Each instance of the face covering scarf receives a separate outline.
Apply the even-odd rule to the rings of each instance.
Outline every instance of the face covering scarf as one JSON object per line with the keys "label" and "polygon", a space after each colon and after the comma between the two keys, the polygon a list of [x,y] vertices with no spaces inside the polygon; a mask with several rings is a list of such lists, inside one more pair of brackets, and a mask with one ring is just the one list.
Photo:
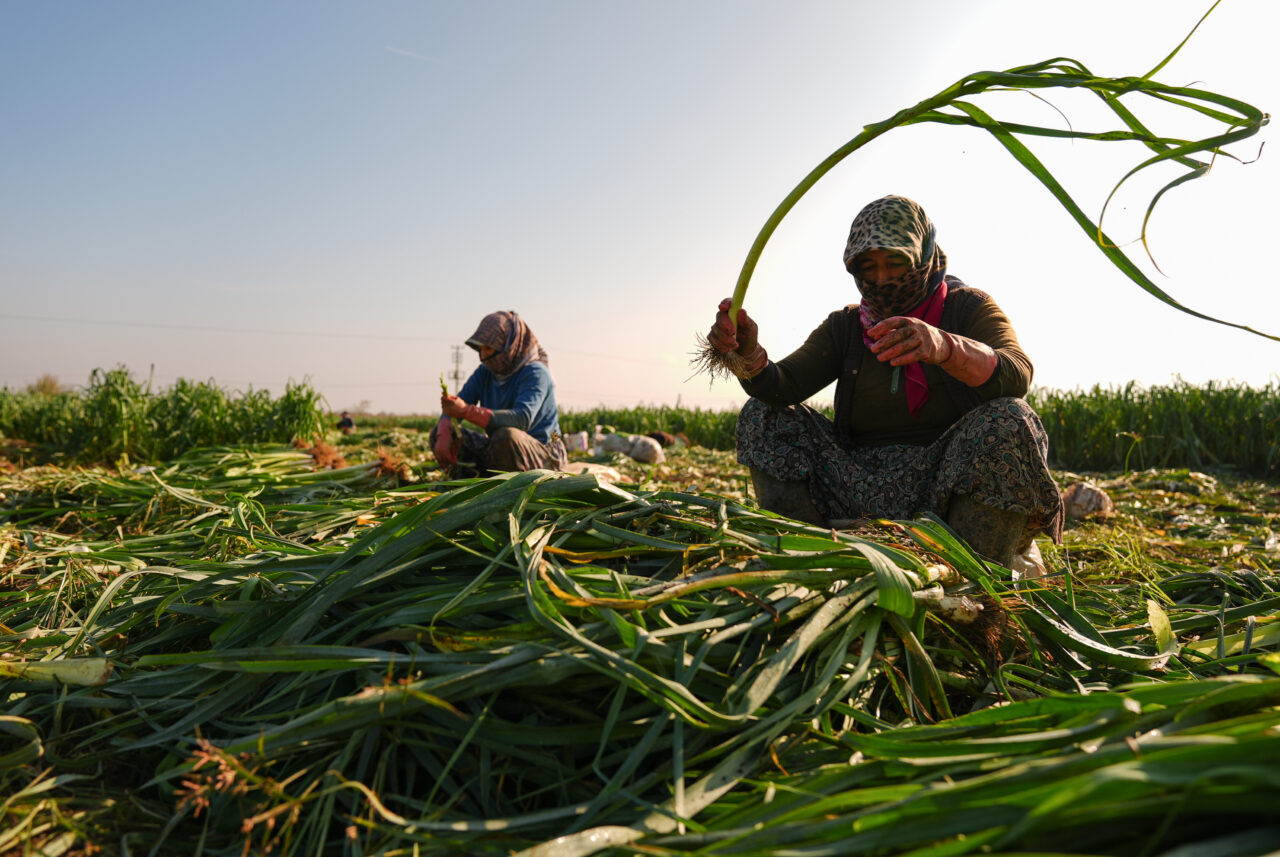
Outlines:
{"label": "face covering scarf", "polygon": [[531,362],[539,362],[549,366],[548,355],[527,325],[514,311],[497,311],[484,317],[471,337],[465,343],[478,351],[482,345],[492,349],[496,352],[481,362],[502,382]]}
{"label": "face covering scarf", "polygon": [[[947,257],[935,242],[936,230],[920,205],[902,196],[886,196],[867,205],[854,219],[844,254],[845,267],[853,275],[862,298],[859,310],[863,341],[868,347],[873,343],[866,332],[884,319],[901,316],[918,318],[935,327],[940,320],[947,293],[945,278]],[[874,284],[862,280],[856,272],[858,255],[870,250],[887,250],[908,259],[909,270],[898,277]],[[929,389],[922,364],[915,363],[904,367],[895,367],[891,391],[896,392],[899,376],[906,375],[909,414],[914,418],[928,399]]]}

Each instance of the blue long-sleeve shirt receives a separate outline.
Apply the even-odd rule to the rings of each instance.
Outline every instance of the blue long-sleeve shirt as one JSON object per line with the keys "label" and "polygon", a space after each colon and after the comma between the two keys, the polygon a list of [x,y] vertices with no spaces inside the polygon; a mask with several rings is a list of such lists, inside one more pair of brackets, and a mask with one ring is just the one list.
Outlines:
{"label": "blue long-sleeve shirt", "polygon": [[558,413],[554,392],[554,383],[548,367],[543,363],[532,361],[509,377],[505,382],[500,381],[484,364],[477,368],[464,384],[458,395],[464,402],[489,408],[493,413],[487,431],[506,426],[523,430],[541,442],[548,443],[553,433],[559,433]]}

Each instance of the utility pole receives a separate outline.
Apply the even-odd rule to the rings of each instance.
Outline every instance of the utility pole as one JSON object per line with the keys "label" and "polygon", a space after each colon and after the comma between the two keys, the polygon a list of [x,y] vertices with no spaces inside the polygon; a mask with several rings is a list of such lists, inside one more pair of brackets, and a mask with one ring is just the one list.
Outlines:
{"label": "utility pole", "polygon": [[452,345],[453,369],[451,373],[452,387],[455,396],[461,388],[462,382],[462,376],[461,369],[463,357],[463,346],[457,345]]}

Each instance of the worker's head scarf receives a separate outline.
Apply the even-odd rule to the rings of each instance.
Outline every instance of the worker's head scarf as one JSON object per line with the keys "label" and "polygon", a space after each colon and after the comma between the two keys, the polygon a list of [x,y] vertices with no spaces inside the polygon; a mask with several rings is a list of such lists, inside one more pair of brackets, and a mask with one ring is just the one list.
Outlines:
{"label": "worker's head scarf", "polygon": [[[899,315],[918,318],[935,327],[939,324],[947,295],[946,274],[946,256],[936,243],[936,229],[918,203],[903,197],[890,195],[869,204],[854,218],[844,256],[845,267],[854,277],[862,297],[859,307],[859,317],[863,330],[863,343],[870,348],[872,341],[867,332],[882,320]],[[876,248],[901,254],[909,260],[910,269],[902,275],[886,282],[873,284],[865,282],[858,276],[855,263],[859,254]],[[929,387],[922,364],[914,363],[900,368],[905,379],[908,410],[915,417],[928,399]]]}
{"label": "worker's head scarf", "polygon": [[[920,205],[905,197],[890,195],[868,204],[854,219],[843,258],[846,268],[854,277],[862,298],[861,304],[876,321],[908,314],[922,304],[945,279],[947,258],[936,242],[936,230]],[[885,283],[873,284],[862,281],[856,270],[855,261],[861,253],[878,249],[898,253],[909,259],[910,271]]]}
{"label": "worker's head scarf", "polygon": [[495,353],[481,362],[500,380],[505,380],[531,362],[539,362],[549,366],[548,355],[525,322],[514,311],[496,311],[484,317],[475,331],[465,342],[478,352],[481,346],[492,348]]}

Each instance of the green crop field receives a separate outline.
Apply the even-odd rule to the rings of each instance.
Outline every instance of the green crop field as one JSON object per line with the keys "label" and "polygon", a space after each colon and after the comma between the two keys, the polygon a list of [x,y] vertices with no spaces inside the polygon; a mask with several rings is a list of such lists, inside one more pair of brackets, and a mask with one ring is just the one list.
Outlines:
{"label": "green crop field", "polygon": [[[95,371],[83,389],[0,390],[0,855],[440,855],[546,857],[689,855],[940,857],[979,854],[1141,857],[1248,857],[1280,853],[1280,391],[1223,384],[1032,392],[1061,487],[1088,480],[1110,497],[1106,514],[1072,518],[1062,545],[1041,544],[1048,575],[1031,579],[980,559],[937,518],[862,521],[844,530],[816,528],[760,510],[734,454],[735,413],[672,406],[564,412],[562,431],[668,432],[684,440],[655,465],[601,455],[590,473],[532,472],[449,482],[433,460],[427,438],[435,418],[356,415],[357,432],[339,435],[321,397],[306,385],[233,395],[210,381],[156,389],[121,369]],[[1066,55],[1004,71],[978,70],[879,121],[850,120],[857,133],[802,177],[758,231],[733,289],[734,320],[767,241],[795,204],[838,163],[883,134],[914,124],[982,131],[1048,192],[1121,274],[1167,306],[1239,329],[1165,294],[1101,227],[1118,191],[1151,167],[1174,168],[1148,203],[1139,238],[1163,194],[1207,173],[1269,122],[1267,113],[1232,96],[1155,79],[1187,41],[1138,76],[1102,77]],[[1093,218],[1030,147],[1060,141],[1140,152]],[[1007,93],[1096,97],[1103,119],[1041,126],[996,117]],[[724,375],[736,362],[707,343],[698,365]]]}
{"label": "green crop field", "polygon": [[1071,854],[1171,857],[1268,854],[1280,849],[1280,483],[1277,479],[1278,391],[1217,386],[1037,393],[1061,485],[1089,478],[1112,497],[1114,514],[1070,521],[1063,546],[1040,543],[1051,575],[1032,582],[978,559],[936,520],[871,521],[851,530],[821,530],[759,511],[732,451],[733,414],[673,407],[565,413],[564,430],[681,431],[692,441],[654,466],[615,456],[587,460],[616,469],[619,480],[543,472],[444,482],[425,441],[432,419],[357,417],[358,431],[341,436],[308,388],[243,403],[210,385],[154,391],[103,375],[98,389],[50,397],[0,392],[4,461],[0,479],[0,854],[880,855]]}

